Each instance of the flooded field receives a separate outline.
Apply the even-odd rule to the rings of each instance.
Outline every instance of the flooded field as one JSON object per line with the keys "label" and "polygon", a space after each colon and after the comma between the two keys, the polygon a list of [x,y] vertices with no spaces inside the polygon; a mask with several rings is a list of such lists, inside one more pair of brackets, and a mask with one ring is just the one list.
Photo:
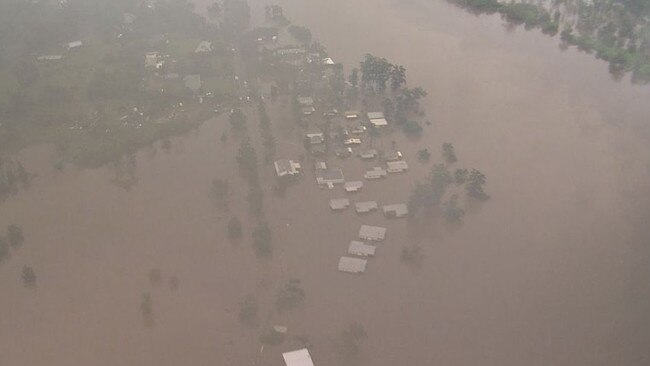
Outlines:
{"label": "flooded field", "polygon": [[[507,30],[498,17],[476,17],[443,2],[371,0],[279,1],[291,21],[309,27],[335,60],[351,68],[368,52],[406,66],[410,85],[421,85],[430,93],[423,105],[431,122],[420,140],[408,141],[399,133],[377,140],[376,145],[396,143],[411,166],[410,172],[367,184],[352,200],[378,200],[380,204],[405,202],[416,181],[427,174],[431,164],[418,164],[416,151],[428,147],[437,163],[442,142],[454,142],[460,166],[479,169],[487,175],[490,200],[469,210],[462,227],[384,219],[380,212],[358,217],[353,210],[332,214],[327,201],[347,195],[340,187],[331,191],[317,189],[309,159],[305,160],[305,174],[281,197],[273,192],[273,167],[265,166],[260,180],[265,190],[265,212],[274,235],[274,252],[271,260],[257,260],[250,244],[251,219],[246,200],[247,187],[234,164],[238,138],[222,143],[219,136],[229,127],[226,118],[216,118],[188,135],[172,139],[168,150],[158,144],[135,155],[135,168],[57,171],[49,148],[35,147],[20,155],[27,169],[38,174],[30,189],[0,203],[0,226],[15,222],[25,231],[25,243],[0,269],[0,365],[282,365],[281,352],[297,348],[296,336],[306,336],[315,365],[346,364],[336,352],[341,330],[353,322],[363,324],[368,334],[354,363],[361,365],[644,365],[650,363],[650,266],[650,148],[650,88],[611,79],[606,65],[574,50],[560,51],[555,39],[521,29]],[[339,274],[335,266],[362,223],[388,227],[387,240],[379,246],[364,275]],[[284,99],[268,107],[278,145],[278,157],[296,158],[304,152],[297,129],[286,118],[291,104]],[[273,307],[277,289],[291,278],[298,278],[306,292],[305,307],[277,314]],[[210,185],[214,178],[228,179],[232,191],[229,214],[220,213],[210,199]],[[280,346],[260,349],[259,334],[275,323],[289,326],[289,339]],[[239,303],[252,294],[259,300],[259,325],[247,328],[238,322]],[[355,180],[375,164],[331,158],[327,161]],[[421,266],[415,269],[400,263],[401,248],[419,244],[425,255]],[[229,243],[225,227],[231,214],[243,219],[245,240],[238,244]],[[33,266],[38,277],[37,289],[23,288],[19,273],[24,264]],[[151,293],[154,327],[145,327],[140,309],[144,292]],[[257,118],[252,107],[248,124],[253,141],[258,141]],[[148,277],[152,269],[161,269],[162,285],[152,286]],[[264,3],[256,0],[252,8],[259,14]],[[178,290],[168,284],[178,277]]]}

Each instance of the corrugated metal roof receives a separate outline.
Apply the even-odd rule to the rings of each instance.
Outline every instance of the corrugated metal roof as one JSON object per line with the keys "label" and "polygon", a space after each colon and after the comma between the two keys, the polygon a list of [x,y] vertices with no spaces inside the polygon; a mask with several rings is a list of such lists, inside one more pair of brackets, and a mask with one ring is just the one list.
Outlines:
{"label": "corrugated metal roof", "polygon": [[363,259],[356,258],[343,256],[339,259],[338,270],[340,271],[352,273],[362,273],[366,271],[367,260]]}

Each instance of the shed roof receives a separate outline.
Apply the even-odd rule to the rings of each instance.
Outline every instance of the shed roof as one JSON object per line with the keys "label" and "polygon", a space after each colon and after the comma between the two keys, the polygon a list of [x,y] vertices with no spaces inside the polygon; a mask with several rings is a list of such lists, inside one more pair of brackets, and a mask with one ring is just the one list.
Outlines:
{"label": "shed roof", "polygon": [[359,232],[359,237],[360,239],[380,241],[384,240],[386,232],[386,228],[366,225],[362,225]]}
{"label": "shed roof", "polygon": [[378,209],[378,205],[376,201],[367,201],[365,202],[359,202],[355,203],[355,209],[357,213],[366,213]]}
{"label": "shed roof", "polygon": [[360,190],[363,186],[363,182],[361,181],[347,181],[349,182],[345,182],[344,187],[347,192],[355,192]]}
{"label": "shed roof", "polygon": [[384,215],[388,216],[397,217],[403,217],[408,215],[408,208],[407,204],[402,203],[400,204],[384,205],[383,208]]}
{"label": "shed roof", "polygon": [[283,353],[283,356],[286,366],[314,366],[314,365],[308,350],[305,348],[294,351],[288,352]]}
{"label": "shed roof", "polygon": [[367,115],[370,120],[375,119],[381,119],[385,118],[385,116],[383,112],[368,112]]}
{"label": "shed roof", "polygon": [[376,247],[372,245],[369,245],[359,241],[351,241],[348,250],[348,254],[362,256],[375,256]]}
{"label": "shed roof", "polygon": [[349,207],[350,203],[349,199],[345,198],[340,198],[338,199],[331,199],[329,204],[331,209],[334,210],[341,210],[345,209]]}
{"label": "shed roof", "polygon": [[342,256],[339,261],[338,266],[338,270],[340,271],[352,273],[362,273],[366,271],[367,260],[352,257]]}

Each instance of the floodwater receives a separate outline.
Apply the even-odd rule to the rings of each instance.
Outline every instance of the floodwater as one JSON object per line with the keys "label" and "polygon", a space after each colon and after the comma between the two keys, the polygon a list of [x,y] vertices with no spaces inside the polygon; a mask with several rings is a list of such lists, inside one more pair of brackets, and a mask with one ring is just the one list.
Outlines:
{"label": "floodwater", "polygon": [[[409,173],[370,183],[353,200],[377,199],[381,203],[401,203],[430,166],[417,163],[416,150],[427,147],[436,154],[443,142],[454,142],[461,166],[478,168],[487,175],[490,201],[470,209],[461,228],[385,219],[378,213],[360,217],[351,211],[333,215],[326,203],[345,192],[318,190],[307,161],[304,177],[281,198],[272,192],[272,167],[265,166],[261,180],[266,192],[265,213],[275,236],[273,259],[264,262],[255,258],[249,239],[253,218],[246,209],[246,185],[235,171],[236,137],[223,144],[218,140],[228,123],[220,117],[187,135],[173,139],[168,152],[158,144],[135,155],[135,183],[128,189],[116,180],[115,168],[79,171],[71,167],[56,171],[50,151],[42,146],[26,150],[21,157],[28,169],[39,174],[29,189],[0,204],[0,226],[15,222],[23,228],[26,241],[0,269],[0,365],[282,365],[281,352],[300,347],[294,336],[307,336],[315,365],[344,364],[336,349],[341,330],[354,321],[363,324],[368,334],[354,363],[361,365],[647,365],[650,361],[650,228],[650,150],[650,87],[630,85],[627,80],[614,81],[607,72],[607,65],[575,50],[561,51],[555,39],[521,29],[508,30],[497,16],[476,17],[443,2],[374,0],[280,1],[292,22],[308,26],[336,60],[354,66],[367,51],[407,67],[410,85],[421,85],[430,93],[423,105],[432,124],[418,142],[407,141],[398,133],[379,144],[395,139],[412,168]],[[336,263],[363,223],[387,226],[388,233],[364,275],[354,276],[336,272]],[[303,152],[296,128],[280,116],[288,112],[288,102],[269,106],[280,156],[296,157]],[[299,278],[307,294],[304,307],[278,314],[272,310],[276,289],[291,278]],[[212,179],[228,178],[232,190],[229,214],[220,213],[208,197]],[[259,325],[255,329],[238,324],[239,302],[252,293],[259,299]],[[281,346],[260,348],[258,335],[274,323],[289,326],[289,339]],[[246,240],[234,245],[226,240],[225,225],[231,213],[243,218]],[[419,245],[425,254],[421,267],[413,269],[399,262],[402,246]],[[373,164],[330,159],[330,165],[341,165],[348,178],[361,178],[361,168]],[[19,274],[24,264],[33,266],[39,279],[36,289],[23,288]],[[151,293],[154,327],[145,327],[140,308],[144,291]],[[160,268],[164,284],[151,286],[149,272]],[[249,113],[249,130],[257,142],[257,119]],[[176,292],[167,285],[173,275],[180,280]]]}

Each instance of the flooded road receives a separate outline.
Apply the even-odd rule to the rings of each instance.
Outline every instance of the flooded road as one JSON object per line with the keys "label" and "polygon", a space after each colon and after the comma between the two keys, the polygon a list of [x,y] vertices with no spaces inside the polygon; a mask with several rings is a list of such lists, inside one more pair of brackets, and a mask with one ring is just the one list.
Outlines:
{"label": "flooded road", "polygon": [[[605,64],[573,50],[561,51],[555,39],[521,29],[507,31],[498,17],[477,17],[441,2],[372,0],[282,1],[286,14],[294,23],[308,26],[336,60],[351,68],[368,52],[406,66],[410,85],[422,85],[430,93],[423,105],[432,124],[418,142],[408,142],[398,133],[393,136],[412,168],[410,173],[367,185],[353,200],[377,199],[381,203],[404,202],[416,181],[427,174],[430,165],[418,164],[415,152],[425,147],[434,152],[434,162],[442,142],[454,142],[461,167],[478,168],[487,175],[491,200],[470,210],[461,229],[384,219],[380,214],[359,217],[352,211],[332,215],[326,203],[345,192],[318,190],[308,165],[304,177],[282,197],[273,194],[272,167],[264,167],[265,215],[274,232],[274,255],[270,261],[257,261],[250,245],[251,218],[246,205],[247,186],[235,171],[236,139],[218,142],[228,123],[223,117],[207,123],[197,131],[173,140],[168,153],[158,145],[136,154],[135,183],[129,190],[115,182],[115,169],[56,171],[49,150],[35,147],[21,154],[27,168],[39,174],[30,189],[0,204],[0,227],[14,222],[24,229],[26,241],[0,269],[0,364],[15,365],[282,365],[281,352],[296,348],[295,335],[308,338],[316,365],[344,364],[337,352],[340,331],[352,322],[361,322],[369,334],[355,363],[362,365],[647,365],[650,361],[650,229],[650,159],[649,142],[650,88],[612,80]],[[363,276],[351,276],[336,272],[336,263],[363,223],[386,226],[389,233]],[[280,116],[288,114],[290,104],[279,102],[269,108],[278,144],[278,157],[296,157],[304,153],[295,129]],[[283,313],[272,311],[276,288],[290,278],[299,278],[307,294],[305,307]],[[232,190],[229,214],[220,213],[208,197],[212,179],[228,178]],[[288,325],[291,340],[260,352],[258,336],[271,324]],[[251,328],[238,324],[239,302],[252,293],[259,299],[259,327]],[[421,268],[412,269],[399,262],[402,246],[419,244],[425,256]],[[226,238],[225,225],[231,214],[243,218],[245,240],[233,246]],[[151,294],[155,326],[144,327],[140,309],[144,292]],[[372,163],[329,161],[342,167],[348,178],[358,178]],[[37,289],[23,288],[19,272],[25,264],[33,266],[38,277]],[[152,287],[148,277],[153,268],[161,269],[163,285]],[[255,141],[257,120],[251,112],[248,126]],[[176,292],[167,285],[173,275],[180,280]],[[260,15],[261,1],[253,8]]]}

